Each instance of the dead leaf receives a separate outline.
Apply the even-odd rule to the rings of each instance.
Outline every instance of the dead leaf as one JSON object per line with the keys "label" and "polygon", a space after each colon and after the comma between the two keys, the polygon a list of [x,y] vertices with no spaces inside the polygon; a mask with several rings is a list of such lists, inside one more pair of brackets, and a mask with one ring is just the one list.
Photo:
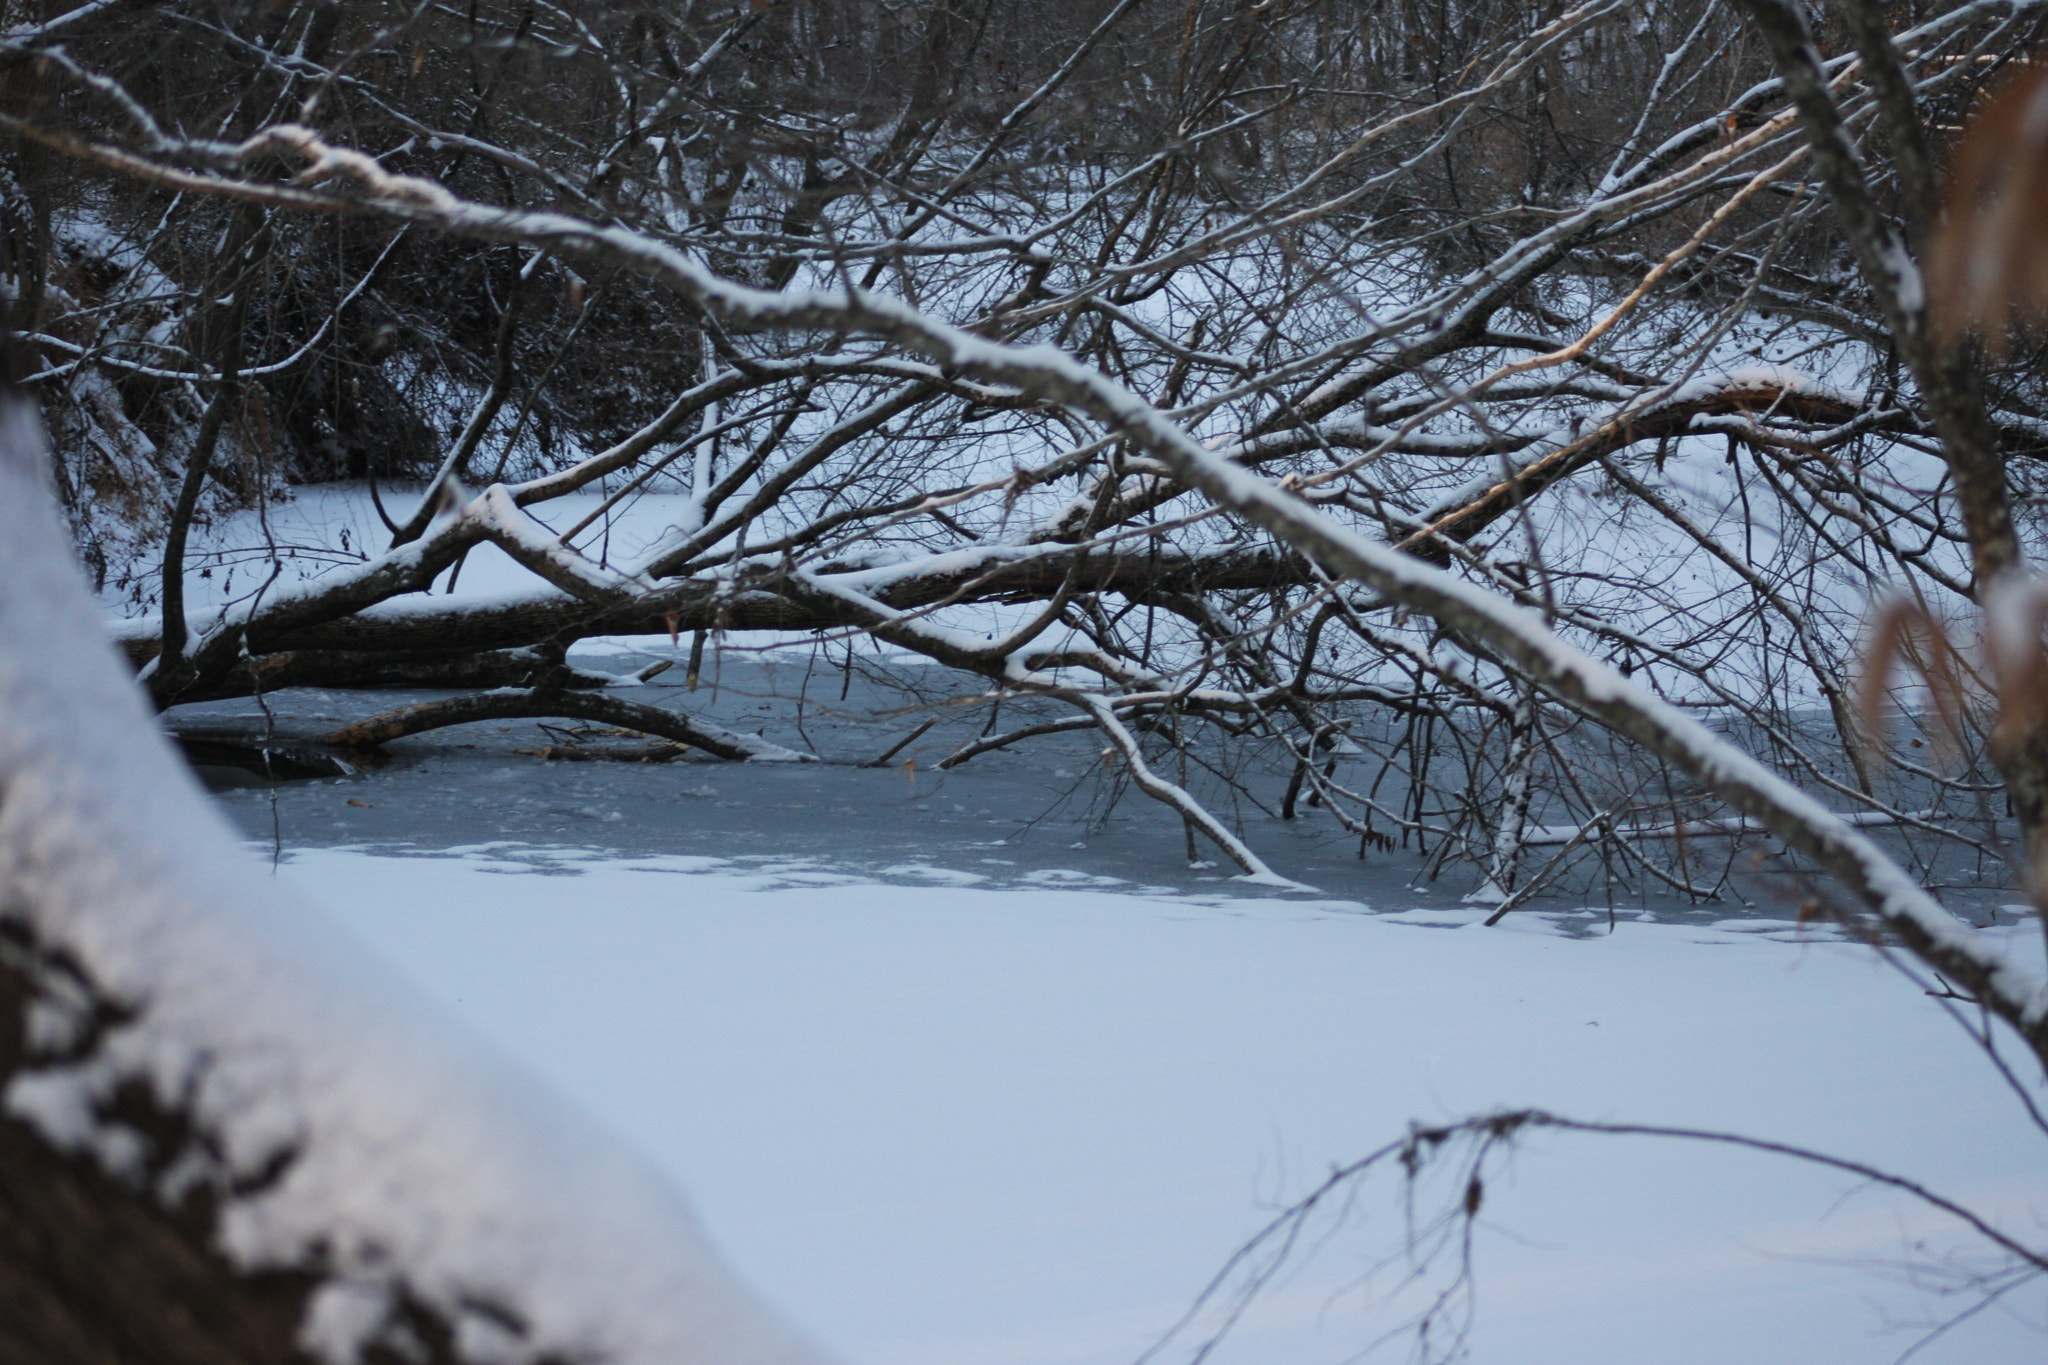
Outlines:
{"label": "dead leaf", "polygon": [[1897,596],[1880,606],[1869,627],[1853,692],[1853,712],[1860,728],[1859,742],[1873,746],[1882,745],[1892,674],[1902,666],[1926,685],[1940,723],[1934,733],[1944,760],[1961,750],[1964,740],[1963,713],[1969,689],[1948,628],[1921,603]]}
{"label": "dead leaf", "polygon": [[2004,352],[2008,325],[2048,312],[2048,68],[2028,64],[1994,89],[1965,128],[1952,153],[1941,218],[1928,251],[1928,289],[1936,331],[1951,337],[1973,326],[1984,328],[1987,348],[1995,355]]}

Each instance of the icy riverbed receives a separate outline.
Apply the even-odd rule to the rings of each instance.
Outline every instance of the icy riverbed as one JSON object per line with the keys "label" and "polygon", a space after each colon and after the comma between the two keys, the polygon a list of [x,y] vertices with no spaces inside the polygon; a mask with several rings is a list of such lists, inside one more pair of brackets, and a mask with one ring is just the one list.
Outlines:
{"label": "icy riverbed", "polygon": [[[1191,868],[1180,817],[1139,793],[1093,732],[1043,734],[945,770],[940,765],[985,730],[1009,731],[1072,715],[1051,699],[1009,695],[993,706],[982,683],[897,656],[863,653],[853,662],[831,641],[708,652],[701,687],[685,685],[688,644],[655,637],[598,641],[571,653],[578,666],[628,679],[651,664],[678,663],[649,682],[606,689],[606,695],[681,712],[821,758],[814,763],[548,761],[538,755],[567,748],[643,747],[572,723],[484,722],[423,733],[388,745],[387,763],[361,780],[264,783],[237,772],[209,769],[231,817],[251,835],[283,848],[347,845],[409,851],[510,840],[545,847],[603,848],[626,854],[817,859],[837,870],[913,884],[926,863],[972,873],[994,884],[1029,886],[1074,871],[1171,894],[1265,894],[1233,879],[1234,868],[1204,839]],[[1383,907],[1456,906],[1477,883],[1475,865],[1389,840],[1368,845],[1304,801],[1293,819],[1280,818],[1290,758],[1272,739],[1254,735],[1224,743],[1201,737],[1178,779],[1277,872],[1320,893]],[[1601,910],[1697,924],[1739,915],[1785,918],[1812,887],[1786,872],[1771,839],[1695,840],[1696,875],[1708,882],[1731,870],[1729,900],[1690,903],[1622,861],[1611,879],[1583,852],[1531,905],[1597,903]],[[177,708],[173,726],[305,742],[376,712],[451,694],[418,691],[295,691]],[[1978,923],[2011,922],[2003,867],[1955,866],[1939,894]],[[1401,805],[1401,784],[1361,757],[1339,775]],[[1535,875],[1555,850],[1547,844],[1525,851],[1523,873]]]}
{"label": "icy riverbed", "polygon": [[[343,847],[287,849],[279,874],[355,928],[452,1013],[500,1043],[676,1175],[737,1267],[793,1320],[857,1365],[1129,1365],[1174,1321],[1234,1247],[1329,1169],[1424,1121],[1532,1103],[1578,1117],[1713,1126],[1806,1145],[1910,1174],[2039,1238],[2048,1219],[2048,1142],[1941,1008],[1864,950],[1766,919],[1662,924],[1587,912],[1523,914],[1489,931],[1474,912],[1113,884],[1081,868],[905,864],[867,875],[819,858],[685,856],[504,843],[431,854]],[[1555,1135],[1532,1138],[1489,1185],[1476,1254],[1475,1362],[1883,1362],[1966,1303],[1913,1286],[1888,1266],[1976,1250],[1924,1208],[1793,1162],[1694,1144]],[[1304,1364],[1347,1360],[1403,1320],[1402,1263],[1363,1277],[1403,1243],[1398,1185],[1366,1186],[1339,1231],[1257,1301],[1215,1360]],[[2038,1358],[2048,1297],[2037,1281],[1932,1345],[1915,1360],[1965,1362]]]}
{"label": "icy riverbed", "polygon": [[[1689,905],[1625,889],[1534,902],[1491,930],[1412,852],[1368,850],[1316,812],[1276,819],[1277,770],[1246,762],[1203,792],[1275,867],[1316,889],[1282,895],[1188,863],[1177,818],[1119,786],[1086,737],[1058,736],[939,773],[935,764],[986,723],[986,706],[931,674],[798,650],[726,656],[693,693],[671,671],[622,695],[685,708],[825,757],[815,764],[549,762],[535,755],[563,734],[530,722],[472,725],[395,743],[389,765],[358,779],[228,787],[222,805],[284,879],[331,908],[440,1002],[622,1133],[688,1190],[736,1267],[799,1326],[856,1365],[1130,1365],[1172,1325],[1240,1242],[1329,1171],[1423,1122],[1524,1105],[1589,1119],[1711,1127],[1791,1142],[1913,1176],[2041,1241],[2048,1232],[2048,1140],[1936,1000],[1830,929],[1794,926],[1788,883],[1753,882],[1748,903]],[[1979,1247],[1922,1206],[1785,1159],[1667,1140],[1535,1135],[1488,1181],[1476,1252],[1475,1363],[1888,1363],[1974,1300],[1898,1264],[1968,1270]],[[1398,1328],[1425,1302],[1404,1280],[1402,1191],[1391,1173],[1360,1189],[1348,1219],[1260,1296],[1213,1360],[1249,1365],[1336,1365]],[[2048,1289],[2034,1282],[1914,1356],[1954,1364],[2037,1358],[2048,1339]],[[409,695],[293,692],[191,710],[201,719],[313,735]],[[584,665],[624,674],[677,652],[664,638],[578,651]],[[2038,930],[1998,915],[2017,952],[2039,958]],[[939,722],[879,768],[863,766],[934,716]],[[1207,1323],[1158,1358],[1185,1361]]]}

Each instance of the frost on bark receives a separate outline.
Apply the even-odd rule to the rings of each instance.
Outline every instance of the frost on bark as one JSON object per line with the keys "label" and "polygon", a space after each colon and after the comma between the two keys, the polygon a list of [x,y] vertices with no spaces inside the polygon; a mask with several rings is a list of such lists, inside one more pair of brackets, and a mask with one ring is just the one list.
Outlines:
{"label": "frost on bark", "polygon": [[[208,1143],[186,1115],[157,1101],[146,1086],[131,1084],[118,1089],[107,1108],[147,1150],[125,1175],[112,1173],[89,1153],[61,1151],[31,1123],[11,1113],[0,1117],[0,1361],[10,1365],[106,1365],[143,1359],[171,1365],[260,1365],[305,1359],[296,1346],[297,1330],[317,1277],[302,1271],[247,1272],[236,1268],[216,1247],[217,1200],[198,1188],[167,1201],[153,1191],[175,1161]],[[0,1087],[32,1073],[48,1053],[30,1046],[31,1022],[62,1016],[82,1021],[87,1034],[66,1050],[89,1054],[95,1034],[117,1023],[125,1011],[97,995],[75,961],[34,941],[24,913],[0,909]]]}

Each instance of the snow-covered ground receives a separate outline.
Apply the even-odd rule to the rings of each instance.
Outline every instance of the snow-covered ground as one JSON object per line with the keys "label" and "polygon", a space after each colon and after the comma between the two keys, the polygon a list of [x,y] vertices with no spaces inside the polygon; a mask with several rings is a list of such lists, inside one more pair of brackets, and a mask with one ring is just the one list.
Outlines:
{"label": "snow-covered ground", "polygon": [[[1762,918],[1683,924],[1553,910],[1483,930],[1466,911],[1293,898],[1147,893],[1054,866],[987,884],[968,858],[860,875],[819,860],[655,855],[505,844],[427,855],[338,847],[287,851],[279,875],[336,912],[449,1010],[507,1048],[675,1174],[738,1269],[799,1325],[858,1365],[1129,1365],[1176,1319],[1240,1240],[1339,1164],[1423,1121],[1531,1104],[1583,1118],[1703,1125],[1799,1143],[1918,1177],[2039,1242],[2048,1231],[2048,1141],[1936,1003],[1862,949]],[[1891,1267],[1976,1249],[1926,1209],[1787,1160],[1673,1141],[1534,1136],[1488,1184],[1477,1250],[1475,1363],[1889,1362],[1969,1300],[1916,1290]],[[1400,1186],[1385,1177],[1365,1187],[1339,1230],[1256,1302],[1215,1360],[1300,1365],[1347,1360],[1401,1322],[1403,1261],[1365,1273],[1402,1246]],[[2039,1359],[2048,1336],[2048,1287],[2035,1281],[1914,1357],[1955,1363]],[[2034,930],[2018,929],[2014,951],[2039,953]]]}

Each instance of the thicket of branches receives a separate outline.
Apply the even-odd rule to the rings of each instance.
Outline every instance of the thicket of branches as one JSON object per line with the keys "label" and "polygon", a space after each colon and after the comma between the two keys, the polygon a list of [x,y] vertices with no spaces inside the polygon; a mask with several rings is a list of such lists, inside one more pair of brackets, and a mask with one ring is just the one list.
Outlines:
{"label": "thicket of branches", "polygon": [[[1049,344],[1141,396],[1217,453],[1370,537],[1542,612],[1563,636],[1700,714],[1857,819],[1899,830],[1927,876],[1999,877],[2002,809],[1981,706],[1950,745],[1858,746],[1849,686],[1865,602],[1903,591],[1939,622],[1970,610],[1983,568],[1889,306],[1859,273],[1763,32],[1723,4],[1156,4],[406,5],[350,3],[13,5],[4,98],[17,134],[3,189],[9,268],[58,444],[55,473],[87,561],[108,591],[161,614],[127,641],[160,705],[298,683],[532,683],[531,710],[561,709],[561,650],[588,634],[663,631],[717,644],[768,628],[873,637],[980,678],[985,697],[1045,692],[1121,750],[1138,778],[1250,871],[1258,855],[1163,774],[1207,743],[1252,744],[1296,772],[1284,803],[1511,891],[1556,854],[1691,896],[1726,891],[1730,825],[1684,775],[1635,760],[1543,698],[1511,660],[1213,510],[1114,423],[831,323],[769,331],[733,326],[611,249],[561,249],[510,216],[559,213],[755,288],[870,292],[1006,344]],[[1856,7],[1817,12],[1820,79],[1870,166],[1869,204],[1910,239],[1925,231],[1928,158],[2041,31],[2034,5],[1929,5],[1898,24],[1896,69],[1922,146],[1907,156],[1857,55]],[[246,568],[232,606],[185,620],[188,527],[311,481],[371,479],[392,547],[326,547],[345,564],[303,589]],[[2020,350],[1989,378],[1981,435],[2023,515],[2047,428],[2036,354]],[[442,580],[487,539],[535,571],[532,598],[517,606],[380,609]],[[615,559],[608,527],[646,493],[676,501],[667,537]],[[437,195],[501,215],[451,233]]]}

